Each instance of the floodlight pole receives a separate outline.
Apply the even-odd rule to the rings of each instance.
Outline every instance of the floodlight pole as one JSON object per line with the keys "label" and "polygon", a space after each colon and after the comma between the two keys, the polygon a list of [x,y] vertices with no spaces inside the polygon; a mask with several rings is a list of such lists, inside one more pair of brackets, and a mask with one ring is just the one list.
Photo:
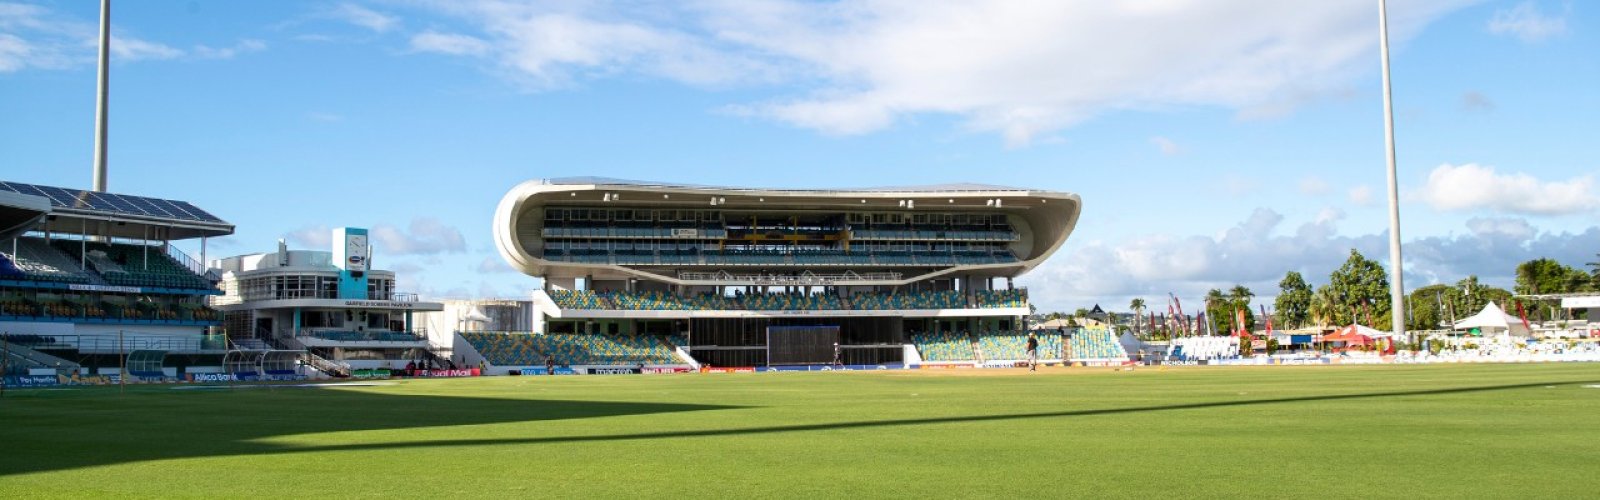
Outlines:
{"label": "floodlight pole", "polygon": [[107,188],[107,158],[108,103],[109,95],[108,91],[110,30],[110,0],[101,0],[96,112],[95,121],[95,139],[93,164],[93,192],[105,192]]}
{"label": "floodlight pole", "polygon": [[1398,312],[1404,310],[1405,296],[1404,296],[1400,223],[1398,203],[1398,188],[1394,131],[1392,98],[1387,28],[1386,0],[1379,0],[1380,14],[1380,50],[1382,62],[1382,78],[1384,109],[1390,232],[1389,238],[1390,262],[1390,285],[1392,332],[1397,338],[1406,335],[1404,316]]}

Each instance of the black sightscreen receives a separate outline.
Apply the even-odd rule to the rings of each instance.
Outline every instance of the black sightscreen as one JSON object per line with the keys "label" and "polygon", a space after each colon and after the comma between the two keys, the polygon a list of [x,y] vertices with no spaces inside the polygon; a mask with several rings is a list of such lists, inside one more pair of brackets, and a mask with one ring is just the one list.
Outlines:
{"label": "black sightscreen", "polygon": [[840,327],[836,325],[828,326],[773,326],[767,328],[768,365],[788,365],[831,364],[834,358],[834,345],[840,340]]}

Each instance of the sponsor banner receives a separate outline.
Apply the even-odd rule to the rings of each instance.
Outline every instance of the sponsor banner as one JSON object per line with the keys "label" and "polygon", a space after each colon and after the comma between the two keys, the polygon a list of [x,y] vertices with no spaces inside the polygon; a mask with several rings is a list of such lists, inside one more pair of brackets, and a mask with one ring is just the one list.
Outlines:
{"label": "sponsor banner", "polygon": [[611,375],[636,374],[640,373],[640,367],[589,367],[585,369],[585,374],[594,375]]}
{"label": "sponsor banner", "polygon": [[222,373],[193,373],[184,375],[184,381],[200,383],[235,382],[282,381],[296,381],[305,380],[303,376],[296,374],[262,374],[253,372],[232,374]]}
{"label": "sponsor banner", "polygon": [[775,366],[763,367],[758,370],[764,372],[812,371],[862,371],[893,370],[908,369],[908,366],[898,363],[890,364],[868,365],[809,365]]}
{"label": "sponsor banner", "polygon": [[99,385],[116,384],[120,382],[120,375],[115,374],[103,375],[74,375],[62,375],[57,377],[59,385]]}
{"label": "sponsor banner", "polygon": [[969,362],[965,363],[947,364],[926,364],[916,365],[916,368],[923,369],[967,369],[974,368],[973,364]]}
{"label": "sponsor banner", "polygon": [[411,370],[407,376],[415,377],[436,378],[471,377],[480,376],[481,372],[475,367],[470,369],[447,369],[425,370]]}
{"label": "sponsor banner", "polygon": [[702,373],[754,373],[758,370],[754,367],[702,367],[700,371]]}
{"label": "sponsor banner", "polygon": [[982,364],[983,367],[988,368],[1008,368],[1027,367],[1028,365],[1026,361],[987,361]]}
{"label": "sponsor banner", "polygon": [[68,288],[75,291],[103,292],[126,293],[131,293],[135,294],[142,293],[141,287],[116,286],[85,284],[71,284]]}
{"label": "sponsor banner", "polygon": [[[550,373],[544,368],[522,368],[519,372],[520,375],[527,375],[531,376],[540,375],[546,375]],[[578,374],[576,371],[568,367],[557,367],[553,370],[555,375],[574,375]]]}
{"label": "sponsor banner", "polygon": [[673,367],[645,367],[641,369],[641,373],[646,374],[658,374],[681,373],[689,373],[692,369],[686,366],[675,366]]}
{"label": "sponsor banner", "polygon": [[812,371],[812,367],[806,366],[769,366],[765,367],[759,367],[756,371],[765,372],[784,372],[793,371],[797,372]]}
{"label": "sponsor banner", "polygon": [[51,375],[31,375],[27,376],[19,376],[5,377],[5,384],[9,387],[45,387],[58,385],[60,383],[58,377]]}
{"label": "sponsor banner", "polygon": [[378,368],[376,369],[356,369],[351,371],[351,376],[355,378],[367,379],[378,378],[388,378],[392,375],[391,370],[383,368]]}

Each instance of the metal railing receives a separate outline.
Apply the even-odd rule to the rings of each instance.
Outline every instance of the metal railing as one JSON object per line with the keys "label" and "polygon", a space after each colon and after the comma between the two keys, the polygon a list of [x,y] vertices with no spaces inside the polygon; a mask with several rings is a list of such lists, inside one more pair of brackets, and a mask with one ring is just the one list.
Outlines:
{"label": "metal railing", "polygon": [[38,336],[44,339],[34,343],[12,342],[13,345],[19,345],[32,349],[73,350],[85,353],[109,353],[130,352],[134,350],[161,350],[171,352],[221,352],[227,350],[227,339],[221,335],[205,335],[183,336],[136,334],[96,334],[94,335],[58,335]]}
{"label": "metal railing", "polygon": [[167,255],[180,264],[195,274],[203,277],[207,275],[206,269],[204,264],[186,254],[171,244],[165,245]]}
{"label": "metal railing", "polygon": [[796,274],[779,275],[775,274],[737,274],[726,271],[714,272],[680,272],[678,276],[682,280],[766,284],[778,286],[791,285],[826,285],[841,282],[892,281],[901,279],[902,273],[894,272],[877,272],[857,273],[853,272],[833,273],[814,273],[809,271]]}

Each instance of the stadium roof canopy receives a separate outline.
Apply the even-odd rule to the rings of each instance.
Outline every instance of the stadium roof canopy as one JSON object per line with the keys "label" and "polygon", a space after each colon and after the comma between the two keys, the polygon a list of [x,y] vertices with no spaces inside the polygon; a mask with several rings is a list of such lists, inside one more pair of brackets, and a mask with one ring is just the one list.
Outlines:
{"label": "stadium roof canopy", "polygon": [[1036,192],[1040,191],[1023,188],[977,183],[958,183],[927,185],[854,188],[770,188],[734,187],[632,180],[591,176],[546,179],[542,182],[549,185],[600,185],[722,191],[753,191],[807,193],[874,193],[878,192],[897,193],[951,193],[974,192]]}
{"label": "stadium roof canopy", "polygon": [[44,200],[48,203],[44,220],[28,229],[68,234],[80,234],[135,239],[179,240],[188,238],[221,236],[234,233],[233,225],[187,202],[140,196],[55,187],[14,182],[0,181],[0,195],[8,198]]}
{"label": "stadium roof canopy", "polygon": [[47,198],[6,191],[0,191],[0,238],[8,239],[21,234],[34,227],[51,211],[51,204]]}
{"label": "stadium roof canopy", "polygon": [[545,208],[609,207],[639,210],[705,210],[740,213],[899,213],[909,217],[919,213],[966,213],[1006,215],[1018,229],[1019,238],[1013,245],[1018,261],[987,264],[892,264],[893,270],[882,264],[808,264],[796,262],[771,265],[797,273],[812,267],[863,272],[906,270],[902,277],[854,280],[879,285],[900,285],[942,276],[1015,277],[1036,267],[1060,247],[1074,228],[1081,211],[1081,198],[1072,193],[975,183],[890,187],[848,188],[779,188],[731,187],[593,177],[570,177],[531,180],[513,187],[502,200],[495,214],[494,231],[496,245],[507,262],[522,273],[549,278],[583,278],[601,279],[641,278],[674,284],[696,285],[727,280],[687,278],[678,271],[701,273],[727,270],[725,263],[668,263],[632,265],[548,260],[543,257]]}

